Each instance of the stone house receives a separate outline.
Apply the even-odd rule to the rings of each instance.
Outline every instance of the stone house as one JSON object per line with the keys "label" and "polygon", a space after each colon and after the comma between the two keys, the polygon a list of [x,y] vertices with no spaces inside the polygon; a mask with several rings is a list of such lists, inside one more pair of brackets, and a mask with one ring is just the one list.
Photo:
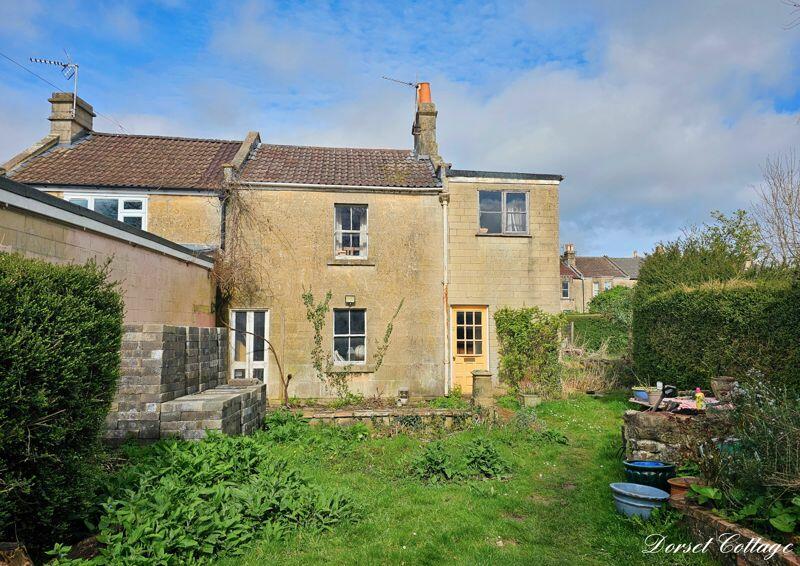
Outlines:
{"label": "stone house", "polygon": [[567,243],[560,262],[560,275],[561,279],[560,294],[562,311],[577,312],[588,312],[589,301],[602,292],[618,286],[633,287],[638,279],[640,265],[644,260],[635,250],[632,257],[618,258],[611,258],[607,256],[576,256],[574,244]]}
{"label": "stone house", "polygon": [[[51,134],[2,166],[6,176],[199,251],[230,253],[235,232],[252,252],[239,267],[251,284],[237,289],[214,305],[218,319],[230,327],[230,377],[263,379],[270,399],[281,395],[277,364],[269,351],[271,345],[285,372],[294,375],[288,394],[305,398],[332,397],[316,375],[311,358],[314,335],[301,295],[310,290],[316,303],[332,293],[321,342],[336,371],[348,372],[351,390],[369,396],[396,397],[402,387],[416,396],[437,396],[458,387],[469,393],[473,369],[497,373],[498,355],[493,315],[500,307],[538,306],[552,313],[559,312],[558,192],[561,175],[455,169],[440,156],[436,135],[436,109],[427,83],[420,83],[412,132],[414,149],[381,149],[309,147],[263,143],[256,131],[237,141],[95,133],[92,107],[79,98],[73,116],[71,94],[52,95]],[[378,372],[376,352],[401,301],[387,353]],[[236,228],[229,195],[234,192],[252,220]]]}

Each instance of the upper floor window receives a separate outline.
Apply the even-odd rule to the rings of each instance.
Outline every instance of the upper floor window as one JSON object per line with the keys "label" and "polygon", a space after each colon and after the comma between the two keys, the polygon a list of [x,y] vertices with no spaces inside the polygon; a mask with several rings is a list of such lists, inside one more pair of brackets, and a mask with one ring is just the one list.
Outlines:
{"label": "upper floor window", "polygon": [[120,196],[67,194],[64,198],[69,202],[88,208],[106,216],[143,230],[147,228],[147,197]]}
{"label": "upper floor window", "polygon": [[335,258],[366,258],[368,251],[368,207],[364,205],[336,205],[335,206]]}
{"label": "upper floor window", "polygon": [[565,299],[569,299],[570,295],[570,282],[568,279],[564,279],[563,281],[562,279],[561,293],[561,297]]}
{"label": "upper floor window", "polygon": [[521,235],[528,234],[528,193],[516,191],[479,191],[479,211],[480,233],[487,234],[502,234]]}
{"label": "upper floor window", "polygon": [[366,309],[334,309],[333,313],[334,317],[334,363],[364,363],[366,359]]}

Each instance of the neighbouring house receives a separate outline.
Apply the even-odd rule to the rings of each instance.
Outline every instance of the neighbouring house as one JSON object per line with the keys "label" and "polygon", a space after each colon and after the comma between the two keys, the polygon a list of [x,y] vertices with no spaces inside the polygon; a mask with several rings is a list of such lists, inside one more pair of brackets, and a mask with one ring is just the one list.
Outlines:
{"label": "neighbouring house", "polygon": [[577,256],[574,244],[570,243],[565,245],[560,264],[561,287],[560,292],[562,311],[579,312],[587,312],[589,303],[595,296],[616,286],[632,287],[638,279],[640,265],[644,260],[635,250],[632,257],[614,258],[606,256]]}
{"label": "neighbouring house", "polygon": [[[98,133],[93,130],[91,106],[79,98],[74,116],[71,94],[52,95],[51,134],[4,165],[6,176],[197,250],[214,251],[246,282],[220,298],[215,307],[219,320],[230,327],[230,378],[255,378],[267,382],[267,394],[272,400],[282,395],[278,371],[270,343],[285,372],[293,375],[289,395],[306,398],[326,398],[335,395],[318,380],[311,357],[315,337],[301,295],[310,290],[317,304],[332,292],[321,345],[336,371],[347,372],[353,392],[395,398],[402,387],[418,397],[440,395],[457,387],[470,392],[472,370],[488,370],[497,376],[498,356],[493,314],[500,307],[538,306],[551,313],[559,312],[558,192],[561,175],[481,171],[454,168],[441,157],[436,138],[436,111],[427,82],[417,88],[417,109],[412,128],[413,149],[382,149],[310,147],[264,143],[256,131],[237,141]],[[376,357],[387,327],[402,301],[381,369],[376,371]],[[229,258],[233,249],[242,250],[234,260]]]}

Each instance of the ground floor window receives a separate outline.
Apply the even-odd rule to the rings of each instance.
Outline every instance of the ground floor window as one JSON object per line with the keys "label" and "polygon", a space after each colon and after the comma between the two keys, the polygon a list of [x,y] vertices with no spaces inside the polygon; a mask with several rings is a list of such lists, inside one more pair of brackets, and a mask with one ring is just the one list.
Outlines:
{"label": "ground floor window", "polygon": [[599,282],[593,282],[592,287],[592,296],[596,296],[599,294],[600,290],[600,286]]}
{"label": "ground floor window", "polygon": [[334,321],[333,355],[335,363],[364,363],[366,359],[366,309],[333,309]]}
{"label": "ground floor window", "polygon": [[97,195],[68,193],[64,195],[65,200],[71,203],[88,208],[103,215],[143,230],[147,230],[147,198],[134,196]]}
{"label": "ground floor window", "polygon": [[268,334],[269,314],[267,310],[235,310],[231,312],[229,341],[231,350],[230,355],[232,375],[234,379],[256,379],[260,381],[266,381],[267,357],[267,342]]}
{"label": "ground floor window", "polygon": [[569,280],[564,279],[566,280],[562,280],[561,293],[561,297],[564,299],[568,299],[570,296],[570,284]]}

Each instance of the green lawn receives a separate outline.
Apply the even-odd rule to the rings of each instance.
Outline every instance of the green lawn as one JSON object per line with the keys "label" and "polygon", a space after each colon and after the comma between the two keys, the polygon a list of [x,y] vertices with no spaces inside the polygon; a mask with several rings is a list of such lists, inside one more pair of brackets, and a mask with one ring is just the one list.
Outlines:
{"label": "green lawn", "polygon": [[651,532],[664,533],[670,542],[688,542],[687,535],[667,521],[641,526],[624,519],[614,511],[608,484],[624,478],[619,457],[621,415],[627,405],[620,395],[600,399],[586,397],[543,404],[538,411],[540,420],[569,439],[568,445],[538,441],[527,441],[483,427],[448,435],[447,444],[461,444],[476,436],[490,437],[513,466],[513,477],[505,481],[473,481],[433,486],[405,476],[408,461],[419,452],[424,441],[404,436],[374,439],[332,449],[331,445],[316,447],[293,441],[273,445],[275,453],[297,464],[317,484],[341,488],[353,493],[363,512],[360,520],[324,534],[299,533],[287,541],[258,543],[240,556],[220,561],[227,565],[298,564],[679,564],[708,563],[700,556],[642,555],[644,537]]}

